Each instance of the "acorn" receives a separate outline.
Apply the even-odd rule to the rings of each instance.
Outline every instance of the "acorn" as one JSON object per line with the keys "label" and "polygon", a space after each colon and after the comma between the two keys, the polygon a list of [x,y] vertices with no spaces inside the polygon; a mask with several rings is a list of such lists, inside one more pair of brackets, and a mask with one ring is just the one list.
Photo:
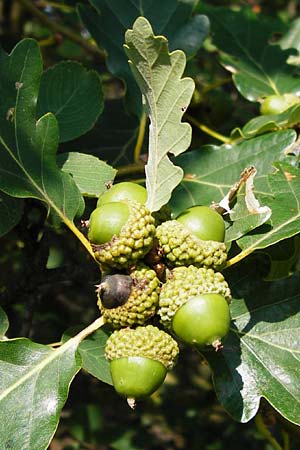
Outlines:
{"label": "acorn", "polygon": [[155,271],[142,264],[140,264],[132,270],[129,275],[122,275],[118,274],[110,276],[107,280],[106,276],[103,282],[99,285],[98,294],[98,305],[105,322],[111,325],[115,328],[128,327],[136,325],[142,325],[148,320],[154,316],[157,309],[160,289],[160,281],[157,276]]}
{"label": "acorn", "polygon": [[130,296],[131,291],[133,283],[133,279],[128,275],[115,273],[117,274],[113,274],[104,276],[100,284],[95,287],[97,287],[98,297],[101,302],[102,307],[108,309],[116,308],[125,304]]}
{"label": "acorn", "polygon": [[220,270],[225,264],[227,257],[227,252],[225,243],[211,240],[204,240],[200,239],[192,233],[182,224],[176,220],[170,220],[163,223],[156,228],[156,237],[159,243],[166,264],[171,268],[179,266],[184,266],[193,265],[199,267],[210,267],[216,270]]}
{"label": "acorn", "polygon": [[194,206],[183,211],[176,219],[180,223],[186,228],[195,236],[201,240],[210,241],[224,242],[225,234],[225,223],[221,215],[213,209],[208,206],[203,205],[201,206]]}
{"label": "acorn", "polygon": [[132,182],[121,182],[111,186],[107,191],[100,195],[97,204],[97,208],[107,203],[116,202],[131,201],[135,201],[144,205],[147,199],[147,192],[146,188],[136,183]]}
{"label": "acorn", "polygon": [[188,267],[179,267],[174,269],[170,272],[165,284],[163,285],[160,293],[158,314],[163,325],[174,332],[181,339],[190,344],[195,344],[202,346],[212,345],[218,350],[221,346],[221,339],[227,334],[230,320],[229,305],[231,298],[231,293],[228,285],[222,274],[211,269],[199,268],[192,266]]}
{"label": "acorn", "polygon": [[107,203],[95,209],[90,216],[88,237],[95,253],[95,259],[104,266],[121,269],[125,269],[131,267],[148,253],[152,246],[155,233],[154,219],[149,210],[143,205],[134,201],[116,202]]}
{"label": "acorn", "polygon": [[226,300],[222,295],[209,293],[210,294],[204,294],[189,298],[186,303],[181,306],[176,312],[172,320],[172,329],[176,336],[188,344],[195,345],[202,349],[212,346],[217,351],[223,347],[222,340],[229,332],[230,322],[230,313],[229,306]]}
{"label": "acorn", "polygon": [[178,344],[170,335],[154,326],[148,324],[148,326],[133,328],[125,328],[115,331],[109,338],[106,343],[105,352],[106,359],[110,362],[110,369],[114,387],[119,394],[126,397],[130,406],[134,408],[136,400],[148,397],[160,387],[166,377],[167,371],[171,369],[174,365],[179,352]]}

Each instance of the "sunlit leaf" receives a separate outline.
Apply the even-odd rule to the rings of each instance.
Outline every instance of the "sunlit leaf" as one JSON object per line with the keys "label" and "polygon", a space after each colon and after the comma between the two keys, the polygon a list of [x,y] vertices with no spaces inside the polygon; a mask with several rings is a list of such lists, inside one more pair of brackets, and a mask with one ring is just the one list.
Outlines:
{"label": "sunlit leaf", "polygon": [[82,195],[90,197],[97,197],[106,190],[106,184],[113,181],[117,171],[106,163],[93,156],[76,152],[61,153],[57,159],[59,167],[65,172],[71,174]]}
{"label": "sunlit leaf", "polygon": [[229,278],[233,286],[233,294],[235,298],[231,305],[232,323],[231,331],[224,344],[224,348],[219,352],[210,352],[205,354],[214,372],[214,383],[219,399],[230,415],[238,421],[246,422],[255,416],[258,410],[261,397],[265,398],[281,415],[292,422],[299,424],[300,394],[299,388],[300,366],[300,313],[299,304],[300,300],[299,287],[300,280],[298,274],[290,278],[271,283],[261,281],[255,277],[252,270],[245,272],[245,266],[242,272],[236,268]]}
{"label": "sunlit leaf", "polygon": [[209,22],[206,16],[193,13],[194,8],[198,2],[197,0],[166,0],[162,2],[158,0],[135,0],[128,2],[113,2],[106,0],[89,0],[90,6],[80,3],[78,9],[81,19],[99,46],[108,52],[107,65],[110,72],[126,82],[126,103],[129,111],[140,114],[141,110],[141,95],[128,65],[126,56],[123,50],[124,36],[126,29],[131,28],[134,21],[140,16],[146,17],[152,25],[155,34],[167,36],[171,50],[180,49],[184,51],[188,57],[194,55],[200,47],[209,30]]}
{"label": "sunlit leaf", "polygon": [[194,81],[189,78],[182,78],[186,61],[183,51],[168,52],[168,40],[162,36],[154,36],[151,26],[145,18],[140,17],[135,22],[132,30],[127,30],[125,37],[126,44],[125,49],[128,56],[130,65],[143,95],[146,112],[150,119],[148,160],[145,168],[146,174],[146,186],[148,194],[147,205],[151,211],[155,211],[168,202],[173,190],[181,181],[183,173],[181,168],[173,164],[169,158],[170,153],[176,156],[185,151],[190,144],[191,138],[191,128],[189,124],[181,122],[181,118],[190,101],[194,88]]}
{"label": "sunlit leaf", "polygon": [[268,182],[270,187],[270,191],[269,195],[262,195],[260,199],[272,209],[272,215],[269,221],[263,227],[257,228],[254,232],[244,236],[237,241],[238,245],[244,250],[247,249],[247,253],[259,249],[265,248],[289,237],[296,235],[300,230],[300,207],[299,203],[300,193],[300,170],[287,164],[280,163],[276,163],[276,172],[268,176]]}
{"label": "sunlit leaf", "polygon": [[279,114],[275,115],[262,115],[254,118],[247,122],[245,126],[241,129],[237,129],[233,130],[232,135],[233,138],[237,138],[239,136],[243,137],[244,139],[248,139],[257,135],[272,131],[280,130],[282,129],[291,128],[299,124],[300,120],[300,105],[297,104],[292,106],[283,112]]}
{"label": "sunlit leaf", "polygon": [[80,367],[80,363],[75,353],[79,342],[75,337],[55,351],[49,347],[35,343],[27,339],[18,339],[0,342],[0,449],[27,450],[46,450],[58,424],[60,412],[67,398],[70,383]]}
{"label": "sunlit leaf", "polygon": [[226,69],[232,73],[233,80],[240,93],[250,101],[256,101],[273,94],[296,93],[300,91],[300,78],[296,75],[295,68],[287,63],[288,58],[296,53],[294,49],[284,50],[278,45],[270,44],[270,39],[275,32],[280,32],[284,29],[281,23],[253,13],[249,8],[243,8],[239,11],[233,11],[228,8],[216,7],[207,4],[201,9],[209,18],[211,22],[213,41],[221,53],[221,60]]}
{"label": "sunlit leaf", "polygon": [[[254,166],[258,172],[255,178],[255,194],[260,195],[271,192],[266,175],[274,171],[273,162],[282,159],[287,151],[294,144],[296,135],[293,130],[287,130],[267,134],[231,146],[225,145],[218,147],[206,146],[194,151],[185,153],[177,158],[176,161],[184,170],[184,179],[174,192],[170,204],[175,214],[177,214],[184,209],[191,206],[202,204],[208,205],[212,202],[218,202],[226,195],[228,191],[240,178],[241,173],[248,167]],[[261,200],[262,205],[266,203]]]}

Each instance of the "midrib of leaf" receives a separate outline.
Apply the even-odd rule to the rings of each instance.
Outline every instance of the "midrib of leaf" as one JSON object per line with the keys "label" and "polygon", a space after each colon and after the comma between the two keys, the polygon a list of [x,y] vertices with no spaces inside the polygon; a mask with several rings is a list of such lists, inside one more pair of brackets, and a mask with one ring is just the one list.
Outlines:
{"label": "midrib of leaf", "polygon": [[[274,228],[266,234],[264,235],[259,239],[258,239],[252,244],[244,250],[242,250],[239,254],[227,261],[226,267],[229,267],[233,265],[252,253],[254,251],[258,249],[259,249],[259,247],[264,241],[268,241],[270,237],[291,223],[300,218],[300,212],[298,209],[298,214],[292,217],[288,220]],[[285,239],[290,236],[285,236],[275,242],[280,242],[280,241]]]}
{"label": "midrib of leaf", "polygon": [[[40,187],[21,164],[1,136],[0,137],[0,141],[10,156],[18,166],[24,174],[27,178],[36,190],[45,201],[56,213],[70,230],[74,233],[92,257],[95,259],[95,256],[89,242],[81,232],[77,228],[71,220],[66,216],[64,214],[56,205],[46,193]],[[42,181],[43,185],[43,176],[41,173]],[[14,173],[13,176],[17,176]],[[43,161],[43,158],[40,159]]]}
{"label": "midrib of leaf", "polygon": [[67,101],[55,112],[55,116],[58,116],[62,110],[64,110],[66,107],[70,102],[75,97],[77,93],[80,89],[79,85],[78,87],[77,85],[76,89],[73,90],[72,95],[68,97]]}
{"label": "midrib of leaf", "polygon": [[29,379],[40,372],[43,369],[54,360],[58,358],[72,347],[77,347],[82,340],[90,334],[94,332],[104,324],[102,316],[87,327],[75,336],[69,339],[67,342],[57,349],[52,351],[48,356],[39,363],[32,369],[24,375],[3,392],[0,396],[0,403],[10,393],[23,384]]}
{"label": "midrib of leaf", "polygon": [[[2,144],[7,151],[10,156],[18,166],[23,173],[27,179],[32,184],[35,189],[50,207],[54,209],[57,214],[65,221],[66,217],[51,199],[40,187],[30,175],[21,163],[22,161],[21,157],[18,155],[20,159],[20,161],[17,159],[12,151],[8,146],[1,136],[0,135],[0,140]],[[43,185],[43,175],[41,172],[42,183]],[[41,158],[42,162],[43,158]]]}

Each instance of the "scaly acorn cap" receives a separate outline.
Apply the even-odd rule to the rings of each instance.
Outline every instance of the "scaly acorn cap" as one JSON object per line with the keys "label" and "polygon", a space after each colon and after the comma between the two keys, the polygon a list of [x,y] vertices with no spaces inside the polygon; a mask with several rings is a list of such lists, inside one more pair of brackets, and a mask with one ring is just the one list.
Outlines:
{"label": "scaly acorn cap", "polygon": [[193,265],[199,267],[211,267],[216,270],[220,270],[226,261],[227,257],[226,247],[224,243],[215,241],[205,241],[199,239],[190,233],[182,224],[175,220],[170,220],[159,225],[156,229],[156,236],[158,240],[164,256],[169,267],[173,267]]}
{"label": "scaly acorn cap", "polygon": [[129,327],[136,325],[142,325],[154,315],[157,308],[160,289],[160,282],[155,271],[144,265],[138,265],[130,274],[132,284],[129,296],[125,304],[112,309],[105,308],[101,300],[101,289],[98,293],[98,305],[105,322],[111,324],[114,328]]}
{"label": "scaly acorn cap", "polygon": [[177,343],[170,335],[154,326],[150,325],[145,326],[140,326],[134,329],[126,328],[114,331],[107,341],[105,349],[105,356],[108,361],[111,361],[117,359],[137,356],[151,359],[162,363],[167,370],[171,369],[174,365],[179,352],[179,348]]}
{"label": "scaly acorn cap", "polygon": [[158,314],[161,318],[161,322],[166,328],[170,328],[172,320],[177,310],[191,298],[203,294],[213,293],[222,295],[229,304],[231,300],[231,294],[230,289],[222,274],[211,269],[203,268],[198,268],[192,265],[188,267],[181,267],[175,268],[170,272],[165,284],[162,286],[159,298],[159,305]]}
{"label": "scaly acorn cap", "polygon": [[130,210],[129,217],[126,223],[121,229],[120,233],[112,238],[109,242],[100,245],[92,244],[92,245],[97,261],[106,266],[122,269],[130,267],[145,256],[151,248],[155,233],[155,220],[146,206],[134,201],[126,202]]}

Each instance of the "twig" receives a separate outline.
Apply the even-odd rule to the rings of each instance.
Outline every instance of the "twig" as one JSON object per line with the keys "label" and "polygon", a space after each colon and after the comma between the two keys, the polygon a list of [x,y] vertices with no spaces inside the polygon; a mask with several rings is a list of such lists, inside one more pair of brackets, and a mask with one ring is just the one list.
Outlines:
{"label": "twig", "polygon": [[94,54],[104,62],[106,58],[106,53],[100,49],[96,46],[89,44],[86,40],[81,37],[79,33],[75,33],[68,28],[56,22],[51,20],[33,4],[32,0],[17,0],[21,5],[29,11],[37,18],[43,23],[55,32],[61,34],[82,47],[88,52]]}
{"label": "twig", "polygon": [[188,114],[186,114],[185,117],[188,121],[194,125],[199,129],[205,133],[224,143],[232,143],[231,138],[230,138],[219,133],[214,130],[211,129],[207,126],[203,124],[198,121],[193,117]]}

